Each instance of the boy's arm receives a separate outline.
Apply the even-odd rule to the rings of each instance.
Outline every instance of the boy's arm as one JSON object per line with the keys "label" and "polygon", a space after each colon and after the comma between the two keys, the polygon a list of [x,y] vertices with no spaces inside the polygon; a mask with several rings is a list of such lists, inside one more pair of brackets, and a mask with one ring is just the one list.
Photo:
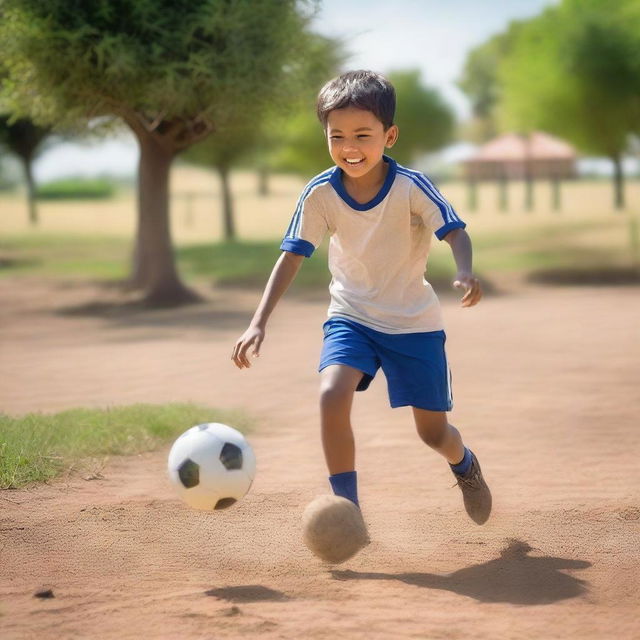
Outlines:
{"label": "boy's arm", "polygon": [[293,281],[301,266],[304,256],[284,251],[276,263],[266,286],[261,300],[248,328],[235,344],[231,358],[239,369],[248,368],[251,364],[247,356],[247,350],[253,344],[253,356],[258,358],[260,348],[264,338],[267,321],[277,303]]}
{"label": "boy's arm", "polygon": [[462,307],[468,307],[473,306],[479,302],[482,296],[482,289],[479,280],[472,274],[472,246],[470,238],[464,229],[458,228],[449,232],[443,239],[450,245],[457,268],[457,274],[452,285],[457,288],[465,289],[465,293],[462,299]]}

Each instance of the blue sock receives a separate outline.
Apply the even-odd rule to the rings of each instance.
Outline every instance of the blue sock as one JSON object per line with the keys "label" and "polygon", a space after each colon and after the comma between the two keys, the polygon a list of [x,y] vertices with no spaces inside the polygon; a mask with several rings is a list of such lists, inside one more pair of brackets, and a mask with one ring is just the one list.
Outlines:
{"label": "blue sock", "polygon": [[350,471],[332,475],[329,478],[334,494],[351,500],[356,506],[359,506],[357,494],[357,475],[356,471]]}
{"label": "blue sock", "polygon": [[450,464],[451,470],[455,473],[459,475],[464,475],[469,469],[471,465],[472,460],[471,453],[469,449],[465,447],[465,451],[463,459],[458,463],[454,465]]}

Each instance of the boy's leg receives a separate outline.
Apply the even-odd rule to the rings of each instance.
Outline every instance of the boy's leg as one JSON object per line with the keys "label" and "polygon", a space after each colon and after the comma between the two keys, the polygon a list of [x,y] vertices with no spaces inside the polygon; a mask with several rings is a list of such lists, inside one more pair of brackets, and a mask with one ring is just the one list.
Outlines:
{"label": "boy's leg", "polygon": [[446,458],[462,491],[465,508],[469,516],[478,524],[483,524],[489,517],[492,507],[492,497],[489,489],[482,475],[479,463],[475,455],[463,445],[461,436],[457,429],[448,423],[446,412],[434,412],[413,407],[415,422],[418,433],[423,441]]}
{"label": "boy's leg", "polygon": [[354,470],[355,464],[355,446],[350,417],[354,394],[363,374],[354,368],[344,365],[330,365],[321,371],[320,409],[321,415],[322,441],[326,461],[329,472],[333,475]]}
{"label": "boy's leg", "polygon": [[450,465],[457,465],[463,460],[465,453],[465,449],[459,432],[454,426],[448,423],[446,412],[442,412],[430,411],[413,407],[414,418],[417,430],[420,437],[424,442],[447,459]]}
{"label": "boy's leg", "polygon": [[327,466],[330,474],[330,480],[335,494],[349,498],[358,505],[355,466],[355,443],[350,418],[354,394],[363,375],[361,371],[345,365],[329,365],[321,371],[320,411],[321,415],[322,442]]}

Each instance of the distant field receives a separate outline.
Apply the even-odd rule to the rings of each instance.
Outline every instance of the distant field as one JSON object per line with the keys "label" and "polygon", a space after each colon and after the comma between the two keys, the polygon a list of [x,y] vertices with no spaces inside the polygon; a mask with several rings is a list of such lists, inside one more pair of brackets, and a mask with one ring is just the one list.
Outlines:
{"label": "distant field", "polygon": [[[630,181],[627,188],[628,211],[621,213],[612,210],[611,183],[606,181],[568,182],[562,185],[562,211],[552,210],[550,185],[542,182],[536,186],[534,211],[525,212],[523,186],[516,183],[509,187],[510,211],[500,212],[497,185],[481,185],[478,190],[478,207],[476,211],[468,210],[468,195],[465,183],[453,182],[441,185],[441,190],[467,222],[474,244],[477,269],[484,271],[530,271],[548,268],[609,269],[629,268],[632,264],[631,215],[640,211],[640,181]],[[214,275],[221,283],[235,280],[247,283],[261,282],[278,249],[278,242],[286,229],[304,181],[293,176],[273,176],[270,181],[271,193],[267,198],[257,195],[257,177],[249,173],[235,173],[232,178],[239,241],[249,244],[251,256],[246,256],[246,244],[213,252],[212,245],[221,240],[221,219],[218,182],[215,174],[201,169],[178,166],[173,171],[171,188],[172,232],[185,275]],[[20,271],[69,275],[76,273],[101,278],[119,278],[127,273],[131,240],[135,232],[136,204],[135,191],[122,190],[110,201],[91,201],[39,202],[41,222],[36,233],[28,227],[26,207],[21,193],[0,195],[0,266],[18,267]],[[432,275],[447,273],[453,269],[447,246],[436,242],[429,262]],[[309,283],[323,281],[326,272],[319,265],[307,268]]]}

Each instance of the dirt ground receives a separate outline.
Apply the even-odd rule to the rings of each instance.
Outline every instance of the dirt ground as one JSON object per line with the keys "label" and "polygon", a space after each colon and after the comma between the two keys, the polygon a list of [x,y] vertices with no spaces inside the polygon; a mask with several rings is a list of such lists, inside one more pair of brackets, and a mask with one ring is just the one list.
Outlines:
{"label": "dirt ground", "polygon": [[[208,303],[178,310],[144,311],[94,304],[117,293],[82,284],[5,279],[0,281],[0,408],[8,414],[143,402],[192,401],[211,406],[242,408],[257,419],[250,439],[259,461],[256,482],[245,499],[229,510],[208,514],[190,510],[175,498],[164,474],[167,450],[109,461],[93,480],[74,475],[38,488],[0,492],[0,638],[9,639],[249,638],[328,639],[462,638],[467,639],[640,638],[640,440],[639,429],[640,297],[638,287],[518,287],[487,298],[475,309],[461,309],[454,298],[443,299],[456,403],[451,419],[478,455],[494,495],[494,513],[482,528],[468,520],[446,464],[417,440],[408,409],[390,410],[383,377],[357,398],[354,411],[362,508],[373,542],[355,558],[339,566],[322,565],[301,543],[300,517],[305,506],[316,494],[329,492],[318,433],[316,370],[327,299],[285,298],[274,315],[260,360],[250,371],[237,371],[228,360],[233,342],[246,325],[259,293],[234,291],[208,292]],[[54,598],[36,598],[34,593],[51,588]]]}

